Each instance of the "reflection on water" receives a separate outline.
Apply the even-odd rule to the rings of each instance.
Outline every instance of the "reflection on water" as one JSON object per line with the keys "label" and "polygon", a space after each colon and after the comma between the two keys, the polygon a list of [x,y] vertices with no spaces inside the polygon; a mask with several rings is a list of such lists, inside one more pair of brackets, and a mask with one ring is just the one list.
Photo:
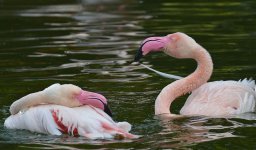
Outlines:
{"label": "reflection on water", "polygon": [[[102,148],[110,146],[111,147],[116,144],[122,147],[127,147],[130,143],[131,147],[137,148],[137,146],[150,145],[151,148],[179,148],[188,146],[192,146],[197,143],[205,142],[214,140],[218,139],[222,139],[234,137],[242,137],[239,132],[236,131],[242,128],[254,127],[256,122],[255,120],[246,120],[234,118],[217,118],[195,117],[181,117],[183,118],[176,119],[158,120],[160,119],[150,120],[145,120],[142,124],[137,127],[138,132],[144,133],[141,138],[134,140],[89,140],[83,137],[73,137],[66,135],[58,136],[44,135],[35,133],[31,133],[27,131],[1,129],[1,136],[0,134],[1,143],[14,143],[27,144],[20,147],[31,148],[61,149],[71,149],[75,147],[80,148],[80,144],[87,145],[94,148]],[[255,119],[255,114],[247,114],[250,116],[254,116]]]}
{"label": "reflection on water", "polygon": [[[144,38],[153,35],[165,35],[169,33],[180,31],[191,35],[211,53],[215,66],[211,80],[219,80],[247,78],[251,77],[255,78],[255,31],[255,2],[250,0],[239,2],[222,1],[218,2],[198,1],[194,3],[184,0],[179,2],[170,0],[150,1],[103,0],[61,1],[29,1],[22,4],[17,0],[7,1],[0,1],[0,98],[1,110],[0,142],[4,148],[15,148],[66,149],[105,148],[127,149],[164,148],[199,148],[203,149],[213,147],[225,148],[227,144],[232,148],[245,148],[250,149],[254,148],[256,128],[255,112],[229,118],[187,117],[176,119],[163,119],[155,118],[153,107],[156,96],[164,86],[173,81],[161,78],[138,65],[131,64],[137,49]],[[41,90],[55,82],[75,84],[86,89],[104,94],[108,99],[114,115],[114,120],[125,120],[133,124],[133,134],[143,135],[140,139],[119,141],[107,140],[89,140],[82,137],[72,137],[65,135],[59,137],[15,130],[6,130],[3,126],[4,119],[9,115],[8,108],[13,101],[29,93]],[[195,63],[189,60],[174,60],[163,54],[149,55],[143,62],[158,70],[184,76],[192,72],[195,68]],[[186,98],[185,95],[174,102],[171,109],[173,113],[178,113]]]}

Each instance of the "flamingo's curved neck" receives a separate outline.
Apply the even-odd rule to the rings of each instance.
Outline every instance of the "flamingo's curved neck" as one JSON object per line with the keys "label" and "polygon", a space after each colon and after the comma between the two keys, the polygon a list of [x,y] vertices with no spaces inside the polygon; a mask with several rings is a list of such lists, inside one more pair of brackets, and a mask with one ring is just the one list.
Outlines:
{"label": "flamingo's curved neck", "polygon": [[41,90],[40,92],[32,93],[21,98],[13,103],[10,107],[10,113],[13,115],[17,113],[21,110],[27,108],[31,107],[29,106],[37,105],[43,103],[47,103],[47,97],[46,99],[44,95]]}
{"label": "flamingo's curved neck", "polygon": [[178,97],[192,91],[208,81],[212,73],[213,67],[213,65],[212,60],[210,55],[203,47],[199,46],[194,52],[193,59],[195,59],[196,60],[198,65],[196,70],[193,73],[186,77],[182,79],[176,81],[164,87],[158,96],[155,103],[155,115],[166,114],[170,114],[170,107],[172,102]]}

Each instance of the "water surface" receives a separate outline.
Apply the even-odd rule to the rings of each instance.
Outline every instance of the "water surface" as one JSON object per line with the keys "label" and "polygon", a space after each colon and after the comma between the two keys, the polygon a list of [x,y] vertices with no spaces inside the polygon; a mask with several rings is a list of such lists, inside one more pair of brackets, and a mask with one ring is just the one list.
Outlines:
{"label": "water surface", "polygon": [[[256,34],[256,4],[253,0],[239,1],[209,1],[197,0],[192,3],[188,0],[177,1],[171,0],[160,0],[156,2],[152,0],[138,1],[118,0],[74,1],[69,0],[59,1],[36,1],[1,0],[0,5],[0,99],[1,108],[0,143],[4,150],[17,148],[28,149],[32,148],[49,149],[87,149],[91,148],[144,149],[170,148],[185,149],[255,149],[256,124],[255,113],[249,113],[238,117],[224,118],[211,118],[199,116],[162,120],[154,116],[154,101],[161,89],[172,81],[158,76],[139,66],[131,65],[132,61],[141,41],[150,36],[164,35],[178,31],[187,33],[194,38],[211,53],[214,63],[214,70],[211,80],[238,80],[244,78],[255,78],[256,69],[255,64],[256,48],[255,44]],[[143,136],[137,140],[89,140],[82,137],[71,137],[67,135],[59,136],[52,136],[16,130],[8,130],[3,127],[4,120],[9,116],[8,108],[13,101],[29,93],[41,90],[54,83],[69,83],[77,85],[85,89],[101,93],[108,98],[115,120],[120,121],[129,121],[133,126],[132,133]],[[177,60],[163,54],[159,53],[145,57],[144,63],[164,72],[170,72],[177,75],[185,76],[192,72],[196,66],[195,62],[191,60]],[[184,95],[172,104],[171,111],[178,114],[188,95]]]}

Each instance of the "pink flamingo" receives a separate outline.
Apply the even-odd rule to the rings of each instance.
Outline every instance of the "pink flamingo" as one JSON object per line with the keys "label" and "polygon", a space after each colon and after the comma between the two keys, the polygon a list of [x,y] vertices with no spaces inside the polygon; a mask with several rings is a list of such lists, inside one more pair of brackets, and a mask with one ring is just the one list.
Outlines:
{"label": "pink flamingo", "polygon": [[184,78],[175,78],[180,79],[164,87],[158,96],[155,102],[155,114],[157,115],[166,114],[172,116],[176,116],[170,113],[170,105],[176,98],[187,93],[192,92],[180,112],[183,115],[193,115],[216,116],[224,116],[240,114],[242,113],[255,111],[256,91],[255,81],[245,79],[241,81],[224,81],[206,82],[209,80],[213,70],[213,65],[211,57],[209,53],[193,39],[186,34],[177,32],[179,33],[170,34],[163,37],[151,37],[144,40],[135,58],[135,61],[139,61],[142,56],[154,51],[162,51],[171,56],[177,58],[191,58],[197,61],[197,69],[190,75]]}
{"label": "pink flamingo", "polygon": [[128,122],[114,122],[110,116],[112,115],[110,110],[107,105],[107,101],[105,97],[97,93],[86,91],[72,84],[54,84],[49,87],[41,91],[27,95],[16,101],[11,105],[10,109],[11,115],[5,120],[4,127],[11,129],[23,129],[35,132],[55,135],[59,135],[66,133],[76,136],[80,135],[92,139],[99,139],[116,138],[120,139],[125,138],[136,138],[137,136],[129,133],[131,126]]}

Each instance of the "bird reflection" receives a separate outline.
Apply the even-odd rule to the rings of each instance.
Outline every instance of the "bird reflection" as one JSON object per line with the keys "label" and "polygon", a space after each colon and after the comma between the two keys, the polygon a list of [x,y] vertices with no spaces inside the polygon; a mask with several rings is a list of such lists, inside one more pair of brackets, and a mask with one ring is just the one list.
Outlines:
{"label": "bird reflection", "polygon": [[[252,126],[256,123],[255,119],[256,115],[255,113],[245,113],[245,114],[233,116],[228,118],[215,118],[200,116],[195,116],[191,117],[178,115],[174,117],[173,116],[159,115],[155,117],[159,122],[159,123],[163,128],[161,131],[157,133],[156,137],[158,141],[157,147],[166,148],[179,148],[183,146],[185,147],[195,143],[199,143],[216,140],[218,139],[225,138],[235,137],[240,136],[233,133],[236,128]],[[243,123],[247,120],[247,124]]]}

